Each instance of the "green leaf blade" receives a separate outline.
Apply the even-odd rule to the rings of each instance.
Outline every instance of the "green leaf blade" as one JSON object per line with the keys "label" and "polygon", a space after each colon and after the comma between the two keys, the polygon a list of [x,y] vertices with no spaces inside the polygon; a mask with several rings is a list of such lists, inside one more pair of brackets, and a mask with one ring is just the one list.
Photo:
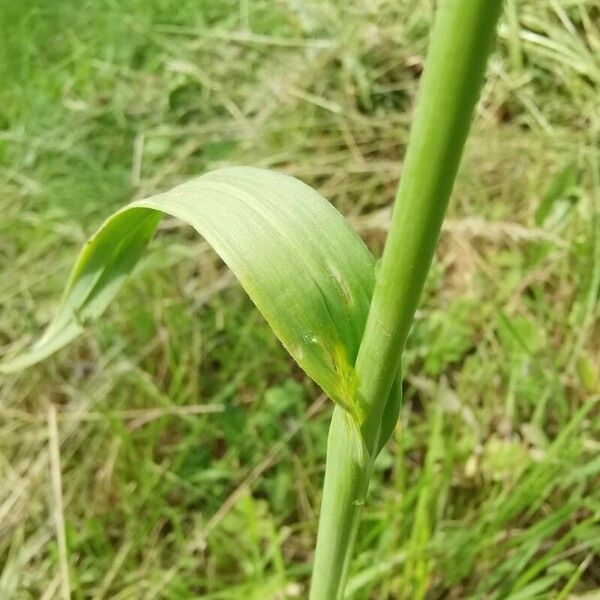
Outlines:
{"label": "green leaf blade", "polygon": [[308,186],[289,176],[256,168],[236,167],[215,171],[181,185],[166,193],[132,203],[108,219],[82,250],[71,275],[60,309],[42,337],[31,349],[0,367],[5,372],[20,370],[42,360],[71,341],[84,330],[86,324],[100,316],[116,295],[153,236],[163,213],[185,220],[209,242],[233,272],[283,344],[298,363],[323,389],[331,398],[355,414],[358,406],[354,367],[374,283],[374,261],[368,250],[334,207]]}

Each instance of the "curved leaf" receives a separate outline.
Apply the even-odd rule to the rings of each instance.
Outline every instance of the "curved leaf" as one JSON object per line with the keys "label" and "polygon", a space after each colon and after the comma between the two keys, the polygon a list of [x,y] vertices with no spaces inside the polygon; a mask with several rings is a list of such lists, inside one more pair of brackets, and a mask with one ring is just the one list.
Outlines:
{"label": "curved leaf", "polygon": [[1,371],[14,371],[38,362],[74,339],[90,320],[99,317],[116,294],[153,236],[163,213],[180,218],[194,227],[212,246],[234,273],[283,344],[297,362],[322,388],[328,396],[358,417],[357,384],[353,366],[361,339],[374,283],[374,260],[364,244],[335,209],[312,188],[289,176],[257,168],[237,167],[214,171],[159,195],[132,203],[109,218],[83,248],[72,272],[60,309],[42,337],[29,351],[0,366]]}

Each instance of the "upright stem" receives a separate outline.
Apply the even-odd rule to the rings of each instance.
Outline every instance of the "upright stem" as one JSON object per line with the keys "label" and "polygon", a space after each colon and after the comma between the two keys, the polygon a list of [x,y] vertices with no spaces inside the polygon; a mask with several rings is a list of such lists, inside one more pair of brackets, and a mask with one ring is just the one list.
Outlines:
{"label": "upright stem", "polygon": [[330,430],[323,498],[310,595],[311,600],[338,600],[342,596],[360,512],[378,445],[384,410],[400,365],[401,356],[429,268],[478,97],[503,0],[441,0],[431,37],[429,50],[395,204],[391,227],[379,268],[367,322],[356,364],[360,395],[366,416],[360,430],[369,455],[368,461],[357,450],[359,434],[348,426],[342,410],[336,407]]}

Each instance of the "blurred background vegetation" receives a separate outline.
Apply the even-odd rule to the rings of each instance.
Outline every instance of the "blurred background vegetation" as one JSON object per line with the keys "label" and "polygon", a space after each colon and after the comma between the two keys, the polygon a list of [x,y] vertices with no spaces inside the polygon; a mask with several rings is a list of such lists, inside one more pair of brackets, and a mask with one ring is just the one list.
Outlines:
{"label": "blurred background vegetation", "polygon": [[[596,0],[508,0],[498,43],[435,260],[406,354],[405,402],[395,436],[380,459],[351,568],[349,599],[431,598],[554,599],[600,597],[600,310],[600,9]],[[76,343],[25,373],[0,378],[0,599],[60,598],[61,563],[54,523],[57,509],[65,520],[71,593],[75,599],[277,599],[305,597],[315,539],[330,405],[296,368],[223,265],[190,229],[167,219],[150,252],[106,316]],[[435,5],[431,0],[63,0],[0,2],[0,354],[13,353],[34,339],[51,316],[79,247],[110,212],[132,198],[152,194],[219,165],[248,164],[278,168],[314,185],[348,217],[376,254],[382,249]],[[62,511],[51,485],[47,416],[50,402],[57,407],[63,490]]]}

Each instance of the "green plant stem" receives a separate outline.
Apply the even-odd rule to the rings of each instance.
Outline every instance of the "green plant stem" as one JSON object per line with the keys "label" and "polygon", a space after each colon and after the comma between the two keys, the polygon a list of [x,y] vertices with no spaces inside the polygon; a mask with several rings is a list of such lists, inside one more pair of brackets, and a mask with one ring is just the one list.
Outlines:
{"label": "green plant stem", "polygon": [[328,437],[327,461],[315,559],[313,569],[310,594],[311,600],[337,599],[342,590],[341,585],[346,579],[349,562],[357,531],[361,506],[367,491],[370,471],[357,454],[359,443],[356,438],[358,432],[356,428],[349,428],[347,411],[336,405],[333,414]]}
{"label": "green plant stem", "polygon": [[403,350],[425,282],[478,97],[503,0],[442,0],[436,18],[395,204],[391,228],[379,267],[368,318],[356,364],[360,396],[365,416],[361,430],[369,458],[363,461],[356,449],[358,435],[351,434],[341,410],[336,408],[330,429],[324,490],[310,594],[311,600],[336,600],[342,597],[360,511],[366,492],[382,428],[382,418],[393,382],[399,370]]}

